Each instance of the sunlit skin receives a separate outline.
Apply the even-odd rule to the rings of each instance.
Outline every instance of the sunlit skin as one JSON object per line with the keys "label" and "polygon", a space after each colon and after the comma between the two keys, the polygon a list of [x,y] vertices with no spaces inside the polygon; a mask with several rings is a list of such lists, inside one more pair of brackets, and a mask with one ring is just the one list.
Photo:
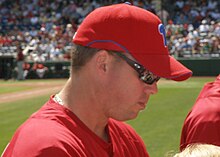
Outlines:
{"label": "sunlit skin", "polygon": [[157,87],[156,83],[149,85],[146,84],[138,78],[138,75],[136,71],[128,65],[125,61],[121,61],[120,63],[113,63],[113,65],[111,69],[110,70],[110,76],[106,83],[106,93],[107,99],[105,103],[107,102],[106,107],[106,115],[109,117],[122,121],[133,119],[138,115],[139,111],[145,109],[147,103],[151,94],[153,94],[157,93]]}
{"label": "sunlit skin", "polygon": [[105,50],[101,50],[83,67],[78,72],[72,71],[71,76],[64,87],[58,95],[64,101],[64,106],[71,110],[85,125],[100,137],[105,140],[109,139],[105,130],[109,117],[117,120],[123,121],[135,118],[141,110],[144,110],[149,99],[150,95],[157,93],[157,87],[156,83],[148,85],[139,79],[137,72],[124,61],[111,55]]}

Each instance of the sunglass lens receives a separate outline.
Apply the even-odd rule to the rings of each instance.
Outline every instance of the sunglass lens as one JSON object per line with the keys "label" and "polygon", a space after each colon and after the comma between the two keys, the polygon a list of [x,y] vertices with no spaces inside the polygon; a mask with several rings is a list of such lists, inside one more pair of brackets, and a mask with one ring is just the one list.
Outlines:
{"label": "sunglass lens", "polygon": [[152,84],[154,81],[153,77],[148,73],[148,74],[143,75],[141,78],[144,82],[148,84]]}
{"label": "sunglass lens", "polygon": [[141,79],[147,84],[151,85],[155,82],[159,81],[160,77],[156,77],[156,79],[153,74],[149,73],[146,74],[141,76]]}

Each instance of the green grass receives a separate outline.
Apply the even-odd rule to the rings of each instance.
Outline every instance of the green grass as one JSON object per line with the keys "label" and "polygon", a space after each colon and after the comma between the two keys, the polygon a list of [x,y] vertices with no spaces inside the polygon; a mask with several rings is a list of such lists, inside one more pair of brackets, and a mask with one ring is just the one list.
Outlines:
{"label": "green grass", "polygon": [[[158,94],[152,96],[147,106],[146,110],[140,113],[138,117],[134,120],[127,122],[131,124],[140,135],[143,139],[147,147],[147,149],[151,157],[163,157],[167,152],[172,151],[177,152],[178,150],[180,135],[183,122],[187,114],[191,107],[194,103],[201,89],[206,82],[212,81],[216,78],[212,77],[205,78],[192,78],[188,81],[182,82],[177,83],[172,81],[161,81],[158,86],[159,90]],[[30,115],[38,109],[49,99],[49,95],[45,95],[45,96],[33,98],[25,100],[17,101],[13,103],[4,103],[0,104],[0,152],[2,152],[4,148],[7,144],[12,136],[14,132],[20,124],[24,122]]]}
{"label": "green grass", "polygon": [[23,123],[31,114],[37,110],[49,99],[49,95],[44,95],[46,96],[32,98],[30,99],[22,100],[11,103],[4,103],[0,104],[0,120],[1,118],[0,125],[0,152],[3,152],[4,148],[7,144],[11,138],[16,129],[20,126],[19,125]]}
{"label": "green grass", "polygon": [[33,87],[21,86],[14,87],[10,87],[4,86],[5,87],[1,87],[0,94],[3,94],[17,92],[22,91],[29,90],[33,89]]}
{"label": "green grass", "polygon": [[[23,91],[31,90],[37,87],[32,85],[34,85],[34,83],[37,83],[42,82],[42,80],[38,80],[32,79],[34,80],[28,80],[29,85],[27,85],[27,80],[25,81],[7,80],[9,81],[0,80],[0,95],[3,94],[16,92]],[[65,80],[63,79],[58,80],[52,79],[46,79],[44,80],[43,81],[45,83],[49,83],[47,82],[53,83],[62,82]]]}

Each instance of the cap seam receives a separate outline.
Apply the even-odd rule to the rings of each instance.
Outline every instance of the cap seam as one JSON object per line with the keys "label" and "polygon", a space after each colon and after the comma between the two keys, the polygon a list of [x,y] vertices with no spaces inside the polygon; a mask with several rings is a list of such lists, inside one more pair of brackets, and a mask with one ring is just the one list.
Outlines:
{"label": "cap seam", "polygon": [[[95,43],[104,42],[108,43],[108,42],[112,43],[121,48],[127,53],[129,53],[128,49],[122,45],[112,40],[94,40],[90,42],[85,46],[89,46]],[[104,49],[104,48],[103,47],[103,49]]]}

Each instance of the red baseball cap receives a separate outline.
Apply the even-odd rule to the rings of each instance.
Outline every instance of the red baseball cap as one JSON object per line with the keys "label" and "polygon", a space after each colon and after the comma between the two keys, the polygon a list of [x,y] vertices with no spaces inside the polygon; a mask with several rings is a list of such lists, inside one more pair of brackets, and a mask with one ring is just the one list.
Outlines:
{"label": "red baseball cap", "polygon": [[87,16],[79,27],[73,38],[73,43],[94,48],[110,50],[118,51],[128,53],[147,69],[157,76],[178,81],[186,80],[192,75],[192,71],[188,69],[170,55],[168,49],[166,41],[165,32],[164,26],[161,21],[157,16],[150,12],[141,8],[132,5],[126,4],[114,4],[116,5],[107,6],[98,8],[92,12]]}

